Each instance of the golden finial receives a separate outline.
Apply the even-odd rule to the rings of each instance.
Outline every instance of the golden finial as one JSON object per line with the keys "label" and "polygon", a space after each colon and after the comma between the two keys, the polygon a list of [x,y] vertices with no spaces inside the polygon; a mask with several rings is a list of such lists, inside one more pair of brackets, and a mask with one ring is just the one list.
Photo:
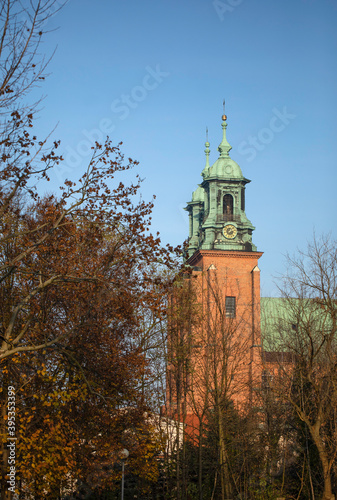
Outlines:
{"label": "golden finial", "polygon": [[225,98],[223,101],[223,111],[222,120],[225,121],[226,121],[227,117],[225,113]]}

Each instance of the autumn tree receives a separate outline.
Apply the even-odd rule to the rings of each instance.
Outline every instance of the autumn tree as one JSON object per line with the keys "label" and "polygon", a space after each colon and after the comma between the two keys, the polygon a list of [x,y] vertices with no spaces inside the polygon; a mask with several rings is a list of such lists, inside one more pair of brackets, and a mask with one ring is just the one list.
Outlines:
{"label": "autumn tree", "polygon": [[[78,188],[69,181],[60,198],[51,197],[39,199],[27,206],[9,207],[3,230],[2,279],[1,283],[3,339],[1,357],[9,366],[15,364],[15,371],[29,378],[33,373],[22,360],[30,357],[32,364],[38,351],[50,358],[50,351],[58,353],[52,364],[53,369],[59,363],[61,373],[66,363],[71,364],[80,378],[88,383],[98,398],[109,399],[109,405],[103,405],[107,420],[116,417],[116,409],[131,404],[136,408],[140,419],[140,407],[145,411],[146,394],[142,391],[139,377],[147,370],[143,347],[139,345],[140,325],[139,310],[159,311],[158,296],[153,293],[153,281],[158,292],[161,286],[150,266],[158,259],[162,265],[170,263],[169,252],[161,249],[159,240],[147,232],[150,223],[149,216],[152,206],[141,201],[135,204],[131,200],[140,186],[136,184],[127,187],[120,183],[112,190],[106,183],[124,168],[119,150],[106,145],[102,152],[98,149]],[[108,164],[106,153],[116,154]]]}
{"label": "autumn tree", "polygon": [[1,394],[2,498],[9,498],[6,482],[8,451],[6,447],[6,422],[7,388],[15,385],[17,409],[17,472],[23,494],[38,497],[59,498],[61,487],[79,477],[90,488],[106,488],[117,476],[110,471],[120,449],[127,445],[134,472],[152,482],[156,477],[156,439],[148,438],[149,423],[145,418],[151,400],[143,382],[151,368],[145,355],[146,347],[139,340],[143,325],[142,317],[153,318],[162,314],[161,298],[166,283],[157,269],[172,265],[170,247],[162,249],[158,235],[150,234],[152,202],[146,203],[139,197],[140,179],[136,176],[128,186],[123,181],[123,173],[138,164],[130,159],[125,161],[119,147],[106,140],[104,144],[95,144],[87,169],[77,183],[67,180],[58,195],[41,195],[38,190],[39,179],[48,180],[48,172],[63,160],[57,152],[59,141],[39,140],[33,133],[33,116],[36,104],[28,105],[26,98],[29,90],[45,77],[46,61],[39,54],[39,46],[49,16],[60,3],[49,0],[31,2],[25,7],[17,0],[0,1],[2,25],[0,51],[2,66],[0,86],[0,109],[3,117],[0,134],[1,157],[0,186],[0,248]]}
{"label": "autumn tree", "polygon": [[[186,434],[187,414],[188,410],[187,403],[187,397],[190,372],[191,350],[193,342],[193,328],[198,320],[198,316],[194,290],[190,280],[190,272],[183,273],[175,280],[169,297],[168,306],[167,347],[167,369],[165,415],[170,418],[173,425],[175,424],[174,437],[175,443],[169,447],[170,452],[166,458],[169,462],[174,459],[175,476],[174,485],[174,493],[177,499],[184,498],[186,494],[187,486]],[[171,434],[167,428],[169,439],[173,439]],[[193,423],[189,421],[189,426]],[[175,450],[174,457],[172,451]]]}

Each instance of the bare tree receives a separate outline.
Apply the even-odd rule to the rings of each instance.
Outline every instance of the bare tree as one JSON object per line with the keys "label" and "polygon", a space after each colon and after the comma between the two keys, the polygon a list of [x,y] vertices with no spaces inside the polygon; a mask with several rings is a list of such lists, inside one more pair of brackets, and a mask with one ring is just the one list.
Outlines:
{"label": "bare tree", "polygon": [[0,22],[1,26],[0,37],[0,114],[6,117],[15,110],[21,114],[22,109],[31,113],[35,106],[31,104],[27,107],[22,100],[32,88],[45,79],[47,66],[50,59],[40,53],[41,41],[48,28],[47,24],[50,17],[60,10],[67,0],[32,0],[25,2],[18,0],[0,0]]}
{"label": "bare tree", "polygon": [[205,289],[198,295],[204,297],[203,319],[196,332],[194,340],[193,367],[191,371],[191,379],[189,396],[193,407],[193,411],[198,417],[200,426],[199,433],[199,498],[202,498],[201,488],[203,439],[202,430],[207,430],[208,438],[212,433],[215,438],[215,444],[218,451],[218,467],[214,479],[214,490],[219,477],[222,499],[229,498],[240,492],[239,482],[231,460],[231,450],[228,444],[232,437],[229,423],[235,411],[247,412],[247,407],[251,405],[249,385],[252,381],[249,375],[249,366],[251,341],[249,333],[248,320],[250,304],[245,305],[240,293],[236,298],[236,306],[240,311],[240,315],[226,309],[225,296],[231,288],[225,274],[220,277],[215,269],[206,271],[205,282]]}
{"label": "bare tree", "polygon": [[[190,371],[190,363],[191,351],[193,340],[193,328],[198,321],[197,310],[198,307],[194,288],[193,288],[189,274],[182,274],[182,276],[175,281],[169,302],[168,315],[167,366],[166,413],[176,421],[176,430],[175,434],[177,438],[176,449],[176,487],[177,499],[184,498],[186,494],[187,479],[186,472],[186,424],[188,408],[187,405],[187,399]],[[183,426],[183,434],[179,430],[182,422]]]}
{"label": "bare tree", "polygon": [[[247,415],[247,407],[251,407],[250,388],[251,378],[250,365],[251,338],[249,325],[251,304],[244,304],[244,299],[237,295],[235,303],[241,314],[236,314],[234,309],[230,311],[226,307],[225,296],[231,289],[231,283],[226,277],[226,272],[219,275],[214,267],[205,272],[193,271],[186,278],[173,300],[173,310],[169,314],[171,325],[168,350],[170,363],[169,368],[168,387],[171,391],[171,399],[176,408],[176,417],[186,424],[186,439],[197,448],[198,499],[202,499],[205,495],[219,494],[222,499],[230,498],[241,491],[239,476],[232,463],[232,448],[228,443],[233,440],[233,415]],[[213,485],[208,478],[207,492],[204,484],[205,470],[212,470]],[[207,449],[217,450],[217,457],[212,452],[211,467]],[[184,447],[181,454],[181,468],[184,469]]]}
{"label": "bare tree", "polygon": [[282,281],[281,289],[283,298],[278,304],[278,309],[274,319],[274,352],[274,360],[269,366],[269,371],[274,378],[271,388],[278,399],[288,402],[306,427],[317,449],[322,470],[323,481],[322,490],[322,500],[335,500],[334,492],[336,477],[337,437],[337,242],[328,237],[314,238],[313,242],[309,243],[306,251],[302,251],[294,258],[288,257],[289,271]]}
{"label": "bare tree", "polygon": [[40,51],[41,42],[48,29],[48,21],[52,15],[59,11],[67,0],[32,0],[25,2],[18,0],[0,0],[0,155],[1,159],[0,192],[0,215],[3,219],[13,199],[28,193],[32,197],[36,196],[36,186],[40,178],[48,179],[48,170],[58,163],[62,158],[55,153],[60,141],[55,141],[47,148],[48,137],[40,140],[30,132],[33,126],[33,115],[41,98],[32,103],[27,97],[32,89],[40,84],[46,77],[47,66],[50,59],[45,57]]}

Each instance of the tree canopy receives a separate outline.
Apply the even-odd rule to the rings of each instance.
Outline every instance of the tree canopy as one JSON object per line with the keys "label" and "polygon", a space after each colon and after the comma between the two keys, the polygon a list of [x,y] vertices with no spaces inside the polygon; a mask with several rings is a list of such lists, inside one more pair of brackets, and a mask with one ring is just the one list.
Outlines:
{"label": "tree canopy", "polygon": [[136,173],[133,181],[126,183],[124,173],[138,167],[138,163],[129,158],[125,160],[120,145],[113,145],[109,138],[102,144],[96,143],[86,169],[77,182],[66,180],[58,193],[44,194],[39,187],[39,180],[49,180],[49,172],[62,162],[59,140],[39,139],[34,133],[34,115],[37,103],[29,104],[29,91],[46,76],[46,59],[39,55],[40,42],[45,33],[46,20],[60,4],[51,0],[38,0],[25,7],[17,0],[0,1],[2,27],[0,38],[0,108],[2,115],[0,134],[1,161],[0,180],[0,318],[1,403],[2,407],[1,440],[2,449],[1,498],[9,498],[11,494],[8,489],[7,406],[8,387],[15,387],[16,409],[15,432],[18,439],[16,449],[16,489],[20,488],[21,494],[38,498],[59,498],[62,492],[76,490],[76,480],[93,491],[112,486],[120,476],[118,452],[126,446],[130,452],[130,469],[144,481],[143,488],[157,477],[156,457],[160,449],[160,438],[150,432],[149,405],[152,396],[150,387],[144,391],[144,380],[151,371],[140,339],[144,332],[144,317],[156,322],[165,312],[163,297],[169,278],[163,278],[163,269],[174,267],[171,247],[163,248],[158,234],[151,235],[151,214],[154,201],[146,202],[140,197],[141,179]]}

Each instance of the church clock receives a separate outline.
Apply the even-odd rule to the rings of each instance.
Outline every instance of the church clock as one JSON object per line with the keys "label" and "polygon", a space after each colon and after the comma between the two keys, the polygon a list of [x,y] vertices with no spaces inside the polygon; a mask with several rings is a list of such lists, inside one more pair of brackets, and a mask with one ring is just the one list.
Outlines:
{"label": "church clock", "polygon": [[237,233],[237,228],[232,224],[227,224],[223,229],[223,235],[228,239],[233,239],[236,237]]}

